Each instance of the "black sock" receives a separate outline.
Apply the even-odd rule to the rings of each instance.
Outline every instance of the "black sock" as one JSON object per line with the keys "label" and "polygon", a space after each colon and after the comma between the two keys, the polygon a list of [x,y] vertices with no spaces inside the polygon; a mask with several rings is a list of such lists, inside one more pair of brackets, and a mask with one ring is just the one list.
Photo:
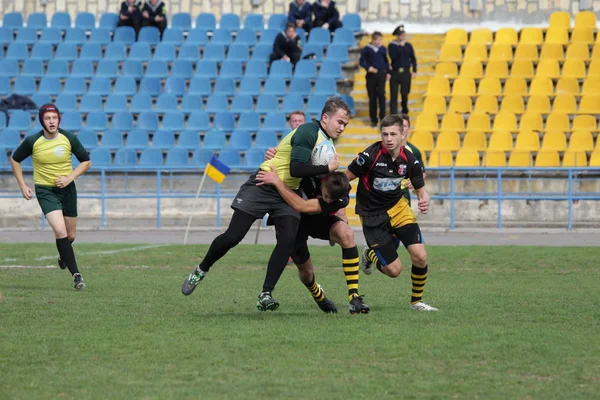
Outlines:
{"label": "black sock", "polygon": [[271,292],[273,291],[287,264],[288,259],[294,248],[295,239],[299,224],[299,220],[291,215],[278,217],[273,219],[276,231],[277,243],[272,253],[268,263],[266,276],[263,285],[262,292]]}
{"label": "black sock", "polygon": [[56,244],[61,260],[65,264],[72,275],[80,273],[79,272],[76,261],[74,252],[71,244],[67,237],[59,239],[56,239]]}

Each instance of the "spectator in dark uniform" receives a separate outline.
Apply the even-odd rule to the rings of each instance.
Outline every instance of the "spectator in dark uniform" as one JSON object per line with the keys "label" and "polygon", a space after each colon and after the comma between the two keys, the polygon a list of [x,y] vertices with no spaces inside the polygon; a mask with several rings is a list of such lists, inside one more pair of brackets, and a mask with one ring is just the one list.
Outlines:
{"label": "spectator in dark uniform", "polygon": [[273,52],[270,57],[270,62],[280,59],[291,62],[294,66],[299,61],[301,54],[301,43],[300,38],[297,34],[295,25],[291,23],[287,23],[285,31],[280,32],[276,37],[273,46]]}
{"label": "spectator in dark uniform", "polygon": [[383,120],[386,115],[385,107],[385,88],[386,80],[390,80],[389,70],[389,66],[386,49],[383,45],[383,35],[377,31],[372,34],[372,39],[371,43],[362,49],[360,57],[360,66],[366,70],[366,81],[369,100],[369,108],[371,123],[371,127],[376,127],[378,122],[377,115],[377,102],[379,102],[379,120]]}
{"label": "spectator in dark uniform", "polygon": [[391,68],[390,91],[390,106],[391,114],[398,114],[398,87],[400,86],[402,113],[408,115],[408,96],[410,92],[412,78],[416,75],[417,69],[417,62],[414,50],[411,44],[406,41],[406,35],[403,24],[395,29],[393,33],[397,38],[395,41],[390,42],[388,48],[392,66]]}
{"label": "spectator in dark uniform", "polygon": [[136,36],[136,41],[140,30],[142,22],[142,16],[141,12],[142,4],[140,0],[126,0],[121,3],[121,7],[117,27],[125,26],[129,26],[133,28],[135,32]]}
{"label": "spectator in dark uniform", "polygon": [[336,6],[335,1],[331,0],[316,0],[312,5],[312,10],[314,18],[313,26],[320,27],[328,29],[333,32],[338,28],[342,27],[342,23],[340,22],[340,18],[339,13]]}
{"label": "spectator in dark uniform", "polygon": [[145,2],[142,12],[143,19],[142,26],[153,26],[157,27],[159,31],[162,39],[162,35],[167,26],[167,17],[166,19],[167,12],[165,3],[161,0],[149,0],[149,2]]}
{"label": "spectator in dark uniform", "polygon": [[288,22],[292,23],[298,28],[302,28],[308,33],[312,26],[312,16],[311,5],[305,0],[296,0],[290,3],[288,17]]}

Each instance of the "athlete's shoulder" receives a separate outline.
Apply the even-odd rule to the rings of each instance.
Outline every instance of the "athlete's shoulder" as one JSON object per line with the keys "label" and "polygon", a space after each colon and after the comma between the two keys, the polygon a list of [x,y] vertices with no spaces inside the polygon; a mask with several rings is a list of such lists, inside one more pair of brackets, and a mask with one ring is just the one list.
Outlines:
{"label": "athlete's shoulder", "polygon": [[76,136],[71,132],[70,131],[59,128],[59,134],[61,134],[66,137],[70,140],[71,140],[77,137]]}
{"label": "athlete's shoulder", "polygon": [[25,137],[23,141],[28,143],[28,144],[32,145],[39,139],[43,136],[43,130],[39,130],[41,131],[32,134]]}
{"label": "athlete's shoulder", "polygon": [[382,143],[383,142],[379,141],[372,144],[364,150],[363,151],[362,153],[368,154],[369,156],[373,156],[377,154],[381,151],[382,147]]}
{"label": "athlete's shoulder", "polygon": [[381,149],[381,141],[374,143],[359,153],[356,159],[356,163],[360,166],[367,164],[368,166],[376,158]]}

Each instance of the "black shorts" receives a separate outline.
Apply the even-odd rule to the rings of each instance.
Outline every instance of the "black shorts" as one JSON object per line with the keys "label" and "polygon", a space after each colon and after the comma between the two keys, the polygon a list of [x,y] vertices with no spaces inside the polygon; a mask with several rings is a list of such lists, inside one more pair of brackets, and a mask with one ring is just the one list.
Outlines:
{"label": "black shorts", "polygon": [[418,223],[410,223],[393,229],[387,214],[381,214],[376,216],[372,216],[362,217],[363,232],[368,246],[375,251],[381,263],[385,266],[393,262],[398,258],[397,251],[397,239],[406,247],[415,244],[424,244]]}
{"label": "black shorts", "polygon": [[271,218],[275,218],[283,216],[292,216],[300,220],[300,214],[287,204],[272,185],[266,185],[256,186],[256,172],[241,186],[231,206],[235,210],[239,210],[251,215],[258,219],[262,219],[267,212]]}
{"label": "black shorts", "polygon": [[302,214],[296,239],[296,243],[307,241],[308,237],[324,240],[330,240],[330,232],[334,224],[344,220],[336,216],[324,216],[320,214]]}

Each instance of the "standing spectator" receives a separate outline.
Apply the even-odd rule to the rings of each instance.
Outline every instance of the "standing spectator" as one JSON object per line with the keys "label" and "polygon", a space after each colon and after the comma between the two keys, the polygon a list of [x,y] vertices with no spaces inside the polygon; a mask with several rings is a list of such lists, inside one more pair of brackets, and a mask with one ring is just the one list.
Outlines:
{"label": "standing spectator", "polygon": [[291,62],[294,66],[299,61],[301,54],[301,44],[299,36],[297,34],[295,25],[291,23],[287,23],[285,31],[278,34],[275,39],[273,45],[273,52],[270,57],[270,62],[280,59]]}
{"label": "standing spectator", "polygon": [[302,28],[308,33],[312,26],[312,16],[311,5],[305,0],[296,0],[290,3],[288,17],[288,22],[292,23],[298,28]]}
{"label": "standing spectator", "polygon": [[393,34],[397,37],[397,41],[391,41],[388,47],[392,66],[390,85],[390,106],[391,114],[398,114],[398,86],[400,86],[402,113],[408,115],[408,96],[410,92],[411,80],[416,75],[417,69],[417,62],[414,50],[411,44],[406,41],[406,35],[403,24],[394,29]]}
{"label": "standing spectator", "polygon": [[167,12],[165,3],[161,0],[150,0],[149,2],[145,2],[142,13],[143,19],[142,26],[155,26],[159,30],[161,38],[163,33],[167,26],[167,21],[166,16]]}
{"label": "standing spectator", "polygon": [[142,22],[142,16],[141,11],[142,5],[140,0],[126,0],[121,3],[121,6],[119,20],[116,27],[129,26],[133,28],[136,36],[136,41],[140,30]]}
{"label": "standing spectator", "polygon": [[321,27],[325,29],[329,29],[332,33],[338,28],[342,27],[342,24],[339,19],[339,13],[336,6],[335,1],[331,0],[316,0],[312,6],[312,10],[314,17],[314,21],[313,25],[317,27]]}
{"label": "standing spectator", "polygon": [[377,31],[372,34],[372,42],[361,51],[360,60],[360,66],[366,70],[366,81],[369,100],[369,109],[372,127],[376,127],[378,122],[377,115],[377,102],[379,102],[379,120],[383,120],[385,116],[385,88],[386,80],[390,80],[389,66],[386,49],[383,45],[383,35]]}

